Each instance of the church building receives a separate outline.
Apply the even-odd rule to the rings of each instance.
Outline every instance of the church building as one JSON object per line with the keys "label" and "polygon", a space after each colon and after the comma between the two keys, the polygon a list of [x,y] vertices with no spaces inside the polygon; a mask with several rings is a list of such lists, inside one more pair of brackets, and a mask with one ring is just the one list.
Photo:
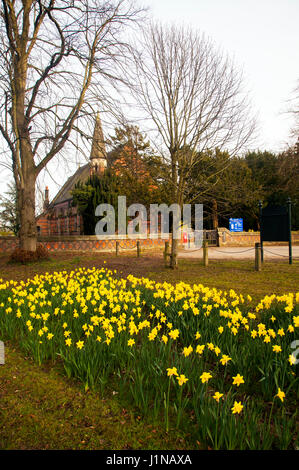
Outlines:
{"label": "church building", "polygon": [[96,117],[92,144],[89,162],[78,169],[65,183],[51,202],[49,200],[49,191],[47,186],[45,190],[44,211],[36,218],[38,235],[42,236],[79,235],[83,235],[83,224],[82,217],[79,213],[76,206],[73,206],[72,190],[79,181],[85,182],[92,174],[103,174],[107,166],[107,154],[99,112]]}

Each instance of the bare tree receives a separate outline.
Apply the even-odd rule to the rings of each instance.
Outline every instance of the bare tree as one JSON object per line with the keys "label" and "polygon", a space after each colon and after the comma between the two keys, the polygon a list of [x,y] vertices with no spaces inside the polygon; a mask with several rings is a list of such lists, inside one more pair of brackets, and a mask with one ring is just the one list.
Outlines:
{"label": "bare tree", "polygon": [[92,113],[95,100],[104,95],[102,77],[108,79],[110,84],[118,77],[114,67],[124,54],[123,32],[128,23],[133,23],[140,12],[130,0],[2,0],[0,15],[0,39],[1,43],[0,58],[0,132],[10,153],[13,172],[17,190],[17,200],[20,217],[20,245],[24,250],[36,251],[35,196],[35,186],[38,175],[54,157],[58,156],[69,139],[79,120]]}
{"label": "bare tree", "polygon": [[[203,152],[209,149],[229,149],[231,155],[235,155],[252,136],[255,126],[255,121],[250,110],[248,98],[244,91],[242,74],[237,71],[232,61],[216,48],[210,39],[204,35],[187,28],[172,26],[167,27],[153,24],[145,32],[139,53],[135,55],[135,87],[134,94],[140,107],[148,118],[153,122],[156,133],[162,140],[164,156],[171,164],[172,202],[182,205],[185,201],[185,192],[191,170]],[[172,246],[171,267],[177,266],[177,257],[178,241],[172,237]]]}
{"label": "bare tree", "polygon": [[293,137],[297,139],[297,146],[299,142],[299,79],[296,86],[293,91],[291,99],[289,101],[290,105],[287,111],[287,113],[288,113],[293,116],[294,120],[294,124],[292,129],[291,130],[291,137]]}

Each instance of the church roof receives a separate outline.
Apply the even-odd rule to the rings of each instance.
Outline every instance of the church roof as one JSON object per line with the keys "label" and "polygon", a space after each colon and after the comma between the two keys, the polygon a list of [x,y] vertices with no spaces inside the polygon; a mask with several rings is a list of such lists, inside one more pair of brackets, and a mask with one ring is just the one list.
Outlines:
{"label": "church roof", "polygon": [[88,178],[90,176],[91,162],[104,159],[106,160],[107,156],[104,138],[100,116],[99,111],[96,116],[91,150],[89,163],[79,168],[66,182],[55,197],[50,203],[49,207],[53,207],[53,206],[68,200],[72,200],[72,196],[71,192],[79,181],[85,182]]}
{"label": "church roof", "polygon": [[107,156],[106,151],[104,136],[103,134],[102,125],[99,113],[97,113],[95,124],[91,150],[90,157],[91,160],[96,159],[106,159]]}
{"label": "church roof", "polygon": [[62,187],[43,213],[38,216],[39,217],[58,204],[69,201],[73,198],[71,193],[75,186],[79,181],[86,182],[90,175],[93,163],[98,161],[107,160],[107,155],[101,121],[99,113],[97,113],[94,130],[91,149],[90,158],[88,163],[78,168],[76,172],[71,176],[70,176],[66,182]]}
{"label": "church roof", "polygon": [[77,171],[70,177],[68,179],[51,202],[49,207],[53,207],[55,205],[63,202],[72,199],[72,195],[71,192],[79,181],[85,182],[90,175],[90,165],[86,164],[85,166],[79,167]]}

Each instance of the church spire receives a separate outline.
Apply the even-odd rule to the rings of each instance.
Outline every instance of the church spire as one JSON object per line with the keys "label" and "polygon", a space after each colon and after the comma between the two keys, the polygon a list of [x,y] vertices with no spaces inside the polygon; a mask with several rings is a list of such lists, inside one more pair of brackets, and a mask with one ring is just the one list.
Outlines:
{"label": "church spire", "polygon": [[107,165],[107,155],[105,145],[104,138],[100,116],[99,112],[97,112],[95,123],[93,138],[91,151],[90,156],[90,162],[91,174],[100,173],[104,172]]}

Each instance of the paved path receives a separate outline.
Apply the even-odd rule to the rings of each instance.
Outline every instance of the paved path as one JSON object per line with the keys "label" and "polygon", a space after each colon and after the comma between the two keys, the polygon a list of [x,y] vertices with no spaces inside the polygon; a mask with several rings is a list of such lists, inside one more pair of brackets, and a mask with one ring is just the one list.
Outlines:
{"label": "paved path", "polygon": [[[208,251],[208,255],[209,259],[254,259],[255,255],[255,251],[254,247],[241,247],[209,247]],[[274,245],[270,246],[264,246],[264,259],[274,259],[281,260],[283,259],[288,260],[289,252],[288,246],[281,246]],[[180,250],[178,257],[181,258],[202,258],[203,256],[202,249],[196,251],[195,248],[190,248],[190,250]],[[293,246],[292,251],[293,259],[299,259],[299,246]]]}

